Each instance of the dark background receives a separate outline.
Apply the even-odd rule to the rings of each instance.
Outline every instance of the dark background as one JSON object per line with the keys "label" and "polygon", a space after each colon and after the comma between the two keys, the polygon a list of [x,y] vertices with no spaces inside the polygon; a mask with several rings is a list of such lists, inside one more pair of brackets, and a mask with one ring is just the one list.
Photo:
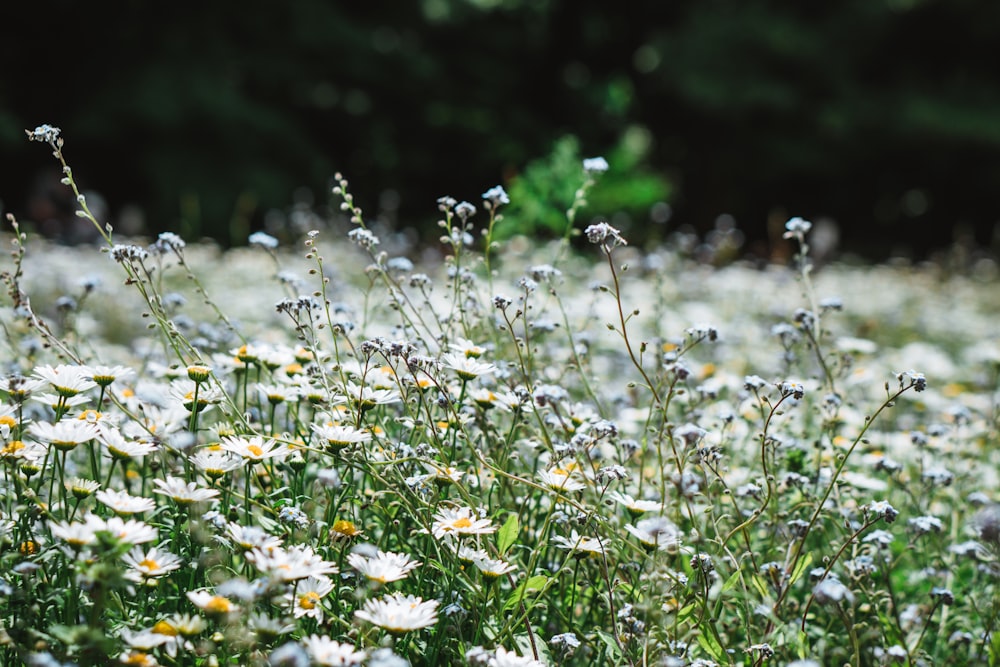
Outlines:
{"label": "dark background", "polygon": [[[500,182],[512,192],[508,229],[557,235],[559,224],[545,217],[563,210],[579,181],[578,158],[604,154],[613,164],[584,215],[606,215],[636,241],[657,241],[682,228],[706,235],[734,218],[752,252],[768,252],[789,215],[836,221],[841,248],[877,259],[900,253],[918,257],[961,240],[995,248],[1000,178],[1000,2],[964,0],[849,0],[825,2],[686,0],[417,0],[397,2],[331,2],[327,1],[164,3],[135,1],[4,3],[0,100],[0,199],[4,209],[67,241],[79,236],[57,222],[72,218],[47,149],[25,141],[24,130],[46,122],[63,128],[68,158],[81,184],[107,200],[107,218],[123,229],[168,230],[240,244],[254,228],[281,234],[295,206],[327,207],[332,174],[343,170],[366,213],[433,238],[437,197],[445,194],[479,203],[479,193]],[[553,199],[548,212],[531,197]]]}

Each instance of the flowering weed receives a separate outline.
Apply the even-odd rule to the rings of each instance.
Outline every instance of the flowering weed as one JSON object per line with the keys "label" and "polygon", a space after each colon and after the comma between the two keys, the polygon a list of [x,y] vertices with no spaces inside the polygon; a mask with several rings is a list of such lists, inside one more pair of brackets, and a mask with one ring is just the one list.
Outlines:
{"label": "flowering weed", "polygon": [[[346,243],[325,227],[307,233],[293,249],[259,232],[249,248],[220,255],[165,233],[152,243],[123,242],[92,217],[65,161],[58,129],[43,125],[28,135],[52,148],[85,216],[101,230],[107,250],[37,248],[13,219],[12,264],[2,275],[9,299],[2,310],[4,360],[0,414],[0,653],[6,664],[145,665],[536,665],[983,664],[1000,660],[1000,506],[997,494],[1000,353],[987,294],[928,314],[947,293],[923,273],[881,267],[811,271],[807,221],[793,217],[786,236],[800,248],[793,268],[706,267],[669,246],[641,254],[606,221],[576,229],[573,204],[563,240],[533,248],[492,240],[510,198],[500,186],[486,190],[479,205],[439,198],[444,261],[416,264],[370,228],[341,176],[335,189],[351,227]],[[52,280],[54,266],[88,267],[87,288]],[[594,158],[581,167],[578,200],[608,165]],[[572,252],[569,240],[581,231],[589,246]],[[957,277],[946,288],[981,294]],[[64,299],[75,288],[90,298]]]}

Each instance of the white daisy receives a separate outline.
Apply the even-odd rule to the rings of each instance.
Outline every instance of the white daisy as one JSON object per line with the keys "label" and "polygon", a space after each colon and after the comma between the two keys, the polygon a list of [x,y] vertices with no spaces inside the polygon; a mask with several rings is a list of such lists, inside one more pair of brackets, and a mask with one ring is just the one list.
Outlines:
{"label": "white daisy", "polygon": [[374,556],[369,557],[357,552],[350,553],[347,557],[348,563],[361,574],[371,581],[382,584],[407,578],[408,574],[422,563],[411,559],[407,554],[379,551]]}
{"label": "white daisy", "polygon": [[293,591],[284,596],[284,601],[291,606],[295,618],[310,617],[322,623],[323,617],[323,609],[319,601],[334,589],[333,581],[325,577],[309,577],[296,583]]}
{"label": "white daisy", "polygon": [[230,436],[222,439],[221,445],[222,449],[232,452],[243,458],[247,462],[256,462],[271,458],[283,459],[292,452],[286,444],[279,444],[273,439],[264,440],[263,436],[255,436],[248,438]]}
{"label": "white daisy", "polygon": [[179,505],[184,506],[213,499],[220,494],[217,489],[208,489],[199,487],[195,482],[186,482],[182,479],[168,475],[167,480],[153,479],[154,484],[158,487],[153,493],[166,495]]}
{"label": "white daisy", "polygon": [[339,642],[331,639],[325,635],[321,636],[314,634],[301,640],[306,651],[314,664],[323,667],[359,667],[367,657],[365,651],[360,651],[353,645]]}
{"label": "white daisy", "polygon": [[326,561],[313,551],[311,547],[304,545],[294,545],[286,549],[276,547],[265,551],[255,548],[246,553],[246,558],[261,572],[279,581],[290,581],[338,573],[338,568],[333,563]]}
{"label": "white daisy", "polygon": [[183,562],[183,559],[169,552],[161,552],[156,546],[145,552],[141,547],[135,547],[121,558],[132,569],[124,575],[134,582],[145,582],[165,575],[179,568]]}
{"label": "white daisy", "polygon": [[120,516],[123,516],[151,511],[156,508],[155,501],[149,498],[138,496],[134,496],[125,491],[108,490],[97,491],[95,496],[99,502],[110,508],[114,512]]}
{"label": "white daisy", "polygon": [[434,516],[434,521],[431,531],[435,538],[456,535],[475,535],[493,533],[496,529],[489,519],[480,519],[473,509],[466,507],[460,508],[445,508],[438,510]]}
{"label": "white daisy", "polygon": [[398,593],[394,593],[381,598],[366,601],[362,609],[355,611],[355,616],[360,619],[382,628],[394,634],[399,634],[428,627],[436,624],[438,600],[425,601],[420,597]]}
{"label": "white daisy", "polygon": [[48,382],[59,395],[67,398],[72,397],[82,392],[97,386],[95,382],[91,377],[91,370],[85,366],[77,366],[61,365],[54,367],[47,365],[34,368],[34,376]]}

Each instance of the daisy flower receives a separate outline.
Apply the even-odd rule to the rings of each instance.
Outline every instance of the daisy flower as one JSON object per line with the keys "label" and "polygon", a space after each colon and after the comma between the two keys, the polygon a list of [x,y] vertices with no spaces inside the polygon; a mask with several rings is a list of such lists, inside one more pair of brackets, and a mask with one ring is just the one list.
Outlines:
{"label": "daisy flower", "polygon": [[365,386],[361,386],[348,382],[345,388],[346,392],[353,402],[360,410],[365,411],[372,409],[379,405],[383,405],[396,403],[401,400],[399,394],[393,389],[375,389]]}
{"label": "daisy flower", "polygon": [[457,557],[459,561],[467,565],[472,565],[476,559],[485,559],[489,558],[489,553],[482,549],[471,548],[465,545],[459,545],[457,553]]}
{"label": "daisy flower", "polygon": [[489,667],[544,667],[545,663],[530,657],[524,657],[513,651],[508,651],[501,646],[496,649],[494,656],[489,662]]}
{"label": "daisy flower", "polygon": [[515,566],[501,559],[495,559],[487,557],[473,558],[473,563],[483,576],[490,580],[498,578],[517,569]]}
{"label": "daisy flower", "polygon": [[22,403],[30,397],[33,393],[46,387],[48,383],[46,380],[39,378],[27,378],[17,375],[0,378],[0,391],[6,392],[13,403]]}
{"label": "daisy flower", "polygon": [[306,616],[314,619],[321,623],[323,619],[323,611],[320,600],[332,591],[334,587],[333,581],[325,577],[311,577],[298,581],[294,588],[294,592],[287,593],[283,598],[286,603],[291,605],[294,617],[299,618]]}
{"label": "daisy flower", "polygon": [[551,539],[554,545],[560,548],[578,552],[576,555],[582,556],[603,554],[605,550],[603,543],[599,538],[579,535],[576,530],[572,530],[571,534],[568,538],[563,536],[556,536]]}
{"label": "daisy flower", "polygon": [[104,521],[95,515],[88,513],[81,522],[53,522],[48,525],[52,537],[60,540],[75,548],[81,548],[95,543],[98,531],[104,528]]}
{"label": "daisy flower", "polygon": [[431,531],[435,538],[441,539],[446,536],[457,535],[476,535],[492,533],[496,530],[489,519],[480,519],[473,509],[466,507],[461,508],[442,508],[434,516],[434,521]]}
{"label": "daisy flower", "polygon": [[314,664],[323,667],[359,667],[367,657],[365,652],[357,650],[355,646],[333,640],[325,635],[321,636],[314,634],[302,639],[303,646]]}
{"label": "daisy flower", "polygon": [[546,470],[539,471],[538,476],[542,484],[554,490],[562,492],[571,492],[580,490],[586,488],[586,485],[570,472],[560,469]]}
{"label": "daisy flower", "polygon": [[240,524],[230,523],[226,529],[226,534],[234,544],[246,551],[256,549],[265,552],[280,547],[281,543],[280,539],[257,526],[244,526]]}
{"label": "daisy flower", "polygon": [[371,432],[363,429],[358,429],[352,426],[328,423],[326,424],[313,424],[312,429],[318,438],[324,442],[326,447],[329,451],[336,451],[355,444],[369,442],[372,438]]}
{"label": "daisy flower", "polygon": [[28,428],[28,433],[41,442],[49,443],[53,447],[61,451],[70,451],[80,444],[95,439],[98,434],[98,428],[92,423],[86,421],[72,420],[63,420],[54,424],[43,422],[31,423]]}
{"label": "daisy flower", "polygon": [[399,634],[428,627],[434,625],[437,620],[437,600],[424,601],[421,597],[399,593],[394,593],[378,599],[366,601],[362,609],[355,611],[355,616],[360,619],[382,628],[394,634]]}
{"label": "daisy flower", "polygon": [[158,450],[158,444],[147,441],[128,440],[116,428],[101,428],[98,435],[98,440],[104,445],[108,452],[114,459],[123,460],[142,457]]}
{"label": "daisy flower", "polygon": [[96,382],[91,377],[91,370],[85,366],[77,366],[61,365],[54,367],[47,365],[34,368],[34,376],[49,383],[59,396],[66,398],[72,397],[82,392],[97,386]]}
{"label": "daisy flower", "polygon": [[218,403],[222,400],[222,393],[214,386],[207,383],[200,383],[186,379],[174,379],[170,385],[170,395],[172,399],[182,406],[186,411],[190,412],[194,410],[200,412],[210,405]]}
{"label": "daisy flower", "polygon": [[229,472],[241,466],[242,462],[240,458],[227,451],[207,451],[203,450],[198,452],[191,457],[191,462],[208,477],[215,482]]}
{"label": "daisy flower", "polygon": [[298,398],[296,386],[289,384],[269,384],[259,383],[255,386],[259,394],[272,405],[276,405],[288,401],[294,401]]}
{"label": "daisy flower", "polygon": [[495,365],[478,361],[478,359],[462,354],[448,353],[442,356],[442,360],[443,366],[454,371],[462,381],[470,381],[482,375],[495,373],[497,369]]}
{"label": "daisy flower", "polygon": [[454,352],[468,358],[478,358],[486,352],[485,348],[476,344],[469,340],[461,337],[457,337],[454,342],[447,346]]}
{"label": "daisy flower", "polygon": [[122,557],[123,562],[132,569],[124,575],[129,579],[138,583],[147,582],[152,579],[160,577],[180,568],[183,559],[169,552],[161,552],[155,547],[145,551],[140,547],[135,547]]}
{"label": "daisy flower", "polygon": [[96,496],[97,500],[109,508],[119,516],[123,516],[151,511],[156,508],[155,501],[151,499],[139,496],[134,496],[125,491],[104,490],[96,491]]}
{"label": "daisy flower", "polygon": [[85,377],[91,380],[101,387],[106,387],[117,381],[124,381],[130,379],[135,376],[135,371],[124,366],[119,365],[113,366],[98,365],[86,367]]}
{"label": "daisy flower", "polygon": [[153,479],[154,484],[158,487],[153,492],[168,496],[179,505],[185,506],[210,500],[219,495],[219,491],[215,489],[200,488],[195,482],[186,482],[182,479],[168,475],[167,480]]}
{"label": "daisy flower", "polygon": [[519,405],[520,401],[515,395],[509,392],[496,393],[490,389],[484,388],[479,388],[469,392],[469,399],[482,409],[490,409],[496,407],[506,412],[508,412]]}
{"label": "daisy flower", "polygon": [[66,483],[66,487],[76,498],[81,500],[92,495],[100,488],[101,484],[96,481],[83,478],[76,478]]}
{"label": "daisy flower", "polygon": [[234,453],[243,458],[245,462],[256,462],[272,458],[284,459],[292,452],[286,444],[279,444],[273,439],[266,440],[261,436],[254,436],[250,438],[234,437],[223,437],[221,444],[222,449]]}
{"label": "daisy flower", "polygon": [[276,547],[265,551],[255,548],[246,553],[245,557],[261,572],[279,581],[285,582],[337,573],[338,569],[335,564],[324,560],[308,546],[302,545],[294,545],[286,549]]}
{"label": "daisy flower", "polygon": [[647,512],[659,512],[662,508],[662,504],[656,501],[642,500],[638,500],[629,495],[615,491],[611,493],[609,497],[613,500],[624,506],[627,512],[634,518],[641,516]]}
{"label": "daisy flower", "polygon": [[634,525],[626,525],[625,529],[640,541],[643,547],[649,550],[661,550],[676,553],[682,543],[682,534],[679,528],[665,517],[655,517],[647,519],[640,520]]}
{"label": "daisy flower", "polygon": [[157,539],[157,532],[155,528],[141,521],[131,519],[127,521],[119,517],[111,517],[106,522],[98,531],[108,533],[117,540],[134,545],[153,541]]}
{"label": "daisy flower", "polygon": [[188,591],[186,594],[187,598],[196,606],[207,614],[213,616],[225,616],[239,610],[240,607],[224,596],[214,595],[206,590],[199,590],[197,591]]}
{"label": "daisy flower", "polygon": [[381,584],[396,581],[406,578],[410,572],[420,565],[419,561],[411,560],[409,555],[378,550],[376,554],[370,557],[358,552],[352,552],[347,557],[348,564],[369,580]]}
{"label": "daisy flower", "polygon": [[87,404],[91,400],[89,396],[83,395],[79,395],[68,397],[48,393],[31,395],[31,400],[35,401],[55,410],[71,408]]}

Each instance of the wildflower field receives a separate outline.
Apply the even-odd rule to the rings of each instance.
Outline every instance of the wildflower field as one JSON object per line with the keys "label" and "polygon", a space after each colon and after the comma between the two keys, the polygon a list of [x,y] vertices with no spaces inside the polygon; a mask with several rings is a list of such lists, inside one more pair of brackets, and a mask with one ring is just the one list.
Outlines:
{"label": "wildflower field", "polygon": [[[310,218],[300,237],[282,241],[257,232],[248,247],[224,252],[165,233],[154,240],[121,239],[98,219],[104,247],[58,247],[26,234],[9,218],[3,269],[0,542],[0,659],[6,665],[664,665],[963,665],[1000,663],[1000,536],[998,406],[1000,292],[988,271],[945,274],[935,267],[829,265],[814,270],[809,255],[810,222],[793,217],[785,235],[799,252],[787,265],[700,264],[676,246],[637,251],[607,222],[577,222],[573,205],[562,241],[493,240],[509,196],[497,186],[472,203],[441,197],[441,255],[416,261],[396,238],[378,238],[341,178],[335,190],[351,228]],[[608,165],[595,158],[582,164],[578,204]],[[59,130],[44,125],[28,135],[63,160]],[[77,188],[63,161],[66,186]]]}

